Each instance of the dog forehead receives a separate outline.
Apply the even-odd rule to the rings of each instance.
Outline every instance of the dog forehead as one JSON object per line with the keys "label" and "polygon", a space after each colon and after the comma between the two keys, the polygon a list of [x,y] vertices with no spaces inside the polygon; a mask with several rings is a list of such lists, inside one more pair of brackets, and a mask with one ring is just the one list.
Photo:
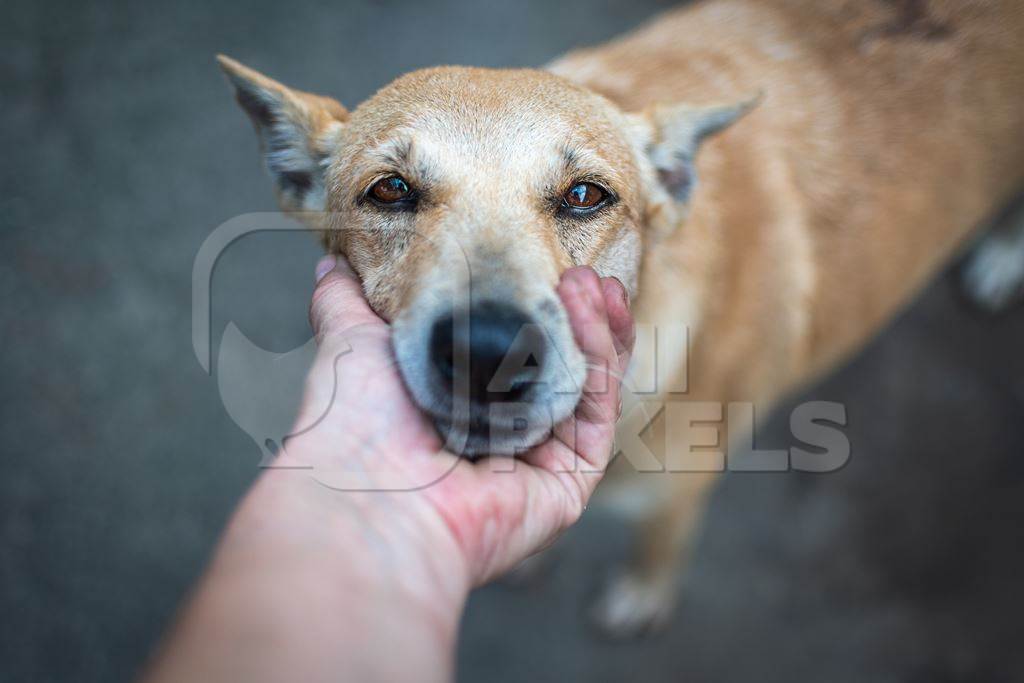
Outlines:
{"label": "dog forehead", "polygon": [[582,168],[614,180],[631,167],[631,155],[622,113],[607,99],[548,72],[533,70],[504,70],[463,67],[441,67],[413,72],[400,77],[354,110],[347,129],[350,153],[361,178],[377,167],[423,170],[422,176],[446,181],[451,187],[467,186],[470,179],[501,177],[507,187],[545,188],[567,170]]}
{"label": "dog forehead", "polygon": [[491,149],[497,146],[563,143],[571,138],[588,139],[612,130],[611,105],[600,97],[558,76],[544,71],[524,69],[487,69],[464,67],[438,67],[408,73],[382,89],[353,112],[351,125],[366,138],[379,140],[397,132],[423,136],[441,143],[466,145],[482,144]]}

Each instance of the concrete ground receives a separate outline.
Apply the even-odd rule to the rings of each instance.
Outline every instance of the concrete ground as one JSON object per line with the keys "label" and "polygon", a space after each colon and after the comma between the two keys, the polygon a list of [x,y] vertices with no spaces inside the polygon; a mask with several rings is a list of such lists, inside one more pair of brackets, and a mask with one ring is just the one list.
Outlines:
{"label": "concrete ground", "polygon": [[[215,226],[238,214],[275,208],[249,126],[232,101],[211,55],[223,51],[297,87],[328,92],[353,105],[402,72],[431,64],[538,65],[573,46],[605,40],[662,9],[668,2],[410,2],[214,3],[76,2],[12,0],[0,25],[0,137],[7,162],[0,165],[0,618],[0,679],[7,681],[124,681],[137,671],[205,561],[230,509],[258,472],[259,449],[225,413],[215,379],[203,373],[191,349],[191,270],[196,251]],[[1024,678],[1017,614],[1024,603],[1024,553],[1019,520],[1024,518],[1024,308],[1000,317],[979,316],[962,302],[948,273],[851,365],[802,396],[847,404],[852,461],[838,474],[729,474],[713,499],[676,621],[667,632],[647,641],[611,643],[594,636],[581,617],[587,600],[629,545],[622,523],[591,513],[568,535],[548,579],[530,587],[490,586],[473,595],[463,629],[458,669],[461,680],[930,681],[1010,681]],[[262,234],[235,243],[219,262],[213,296],[215,342],[230,319],[260,346],[284,352],[307,340],[306,304],[317,247],[304,235]],[[789,446],[784,410],[759,432],[759,445]]]}

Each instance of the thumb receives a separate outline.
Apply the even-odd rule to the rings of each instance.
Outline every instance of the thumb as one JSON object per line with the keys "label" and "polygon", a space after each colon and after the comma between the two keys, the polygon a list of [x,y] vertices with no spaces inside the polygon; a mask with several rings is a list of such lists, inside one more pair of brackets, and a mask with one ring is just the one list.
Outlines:
{"label": "thumb", "polygon": [[322,344],[326,337],[343,334],[354,327],[365,324],[384,325],[383,321],[370,307],[365,298],[361,283],[344,256],[327,255],[317,263],[316,272],[318,280],[312,296],[309,316],[310,324],[318,343]]}

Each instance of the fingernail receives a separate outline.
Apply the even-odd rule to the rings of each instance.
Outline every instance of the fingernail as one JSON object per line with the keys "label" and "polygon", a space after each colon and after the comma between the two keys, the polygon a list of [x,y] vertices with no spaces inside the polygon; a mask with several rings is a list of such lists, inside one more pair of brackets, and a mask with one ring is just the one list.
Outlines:
{"label": "fingernail", "polygon": [[602,296],[600,293],[601,287],[600,278],[592,269],[586,268],[579,271],[577,280],[580,291],[591,305],[594,305],[596,301],[595,294],[595,284],[598,297]]}
{"label": "fingernail", "polygon": [[335,270],[349,277],[356,277],[355,271],[352,268],[346,257],[340,255],[336,260],[334,267]]}
{"label": "fingernail", "polygon": [[616,277],[613,276],[614,280],[618,283],[619,287],[619,295],[625,308],[629,310],[630,306],[630,302],[628,292],[623,282]]}
{"label": "fingernail", "polygon": [[315,279],[318,284],[330,271],[334,269],[337,262],[337,259],[335,255],[328,255],[321,258],[316,265],[315,270]]}
{"label": "fingernail", "polygon": [[581,300],[584,305],[589,308],[593,308],[593,298],[590,293],[589,288],[584,280],[580,277],[575,277],[571,279],[571,285],[574,295]]}
{"label": "fingernail", "polygon": [[567,271],[568,272],[563,273],[560,279],[560,286],[561,286],[572,292],[576,292],[578,289],[578,284],[575,280],[574,274]]}

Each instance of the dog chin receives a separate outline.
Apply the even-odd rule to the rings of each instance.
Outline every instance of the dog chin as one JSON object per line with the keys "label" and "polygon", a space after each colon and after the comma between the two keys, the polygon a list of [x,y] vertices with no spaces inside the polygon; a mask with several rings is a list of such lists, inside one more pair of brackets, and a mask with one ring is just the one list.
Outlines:
{"label": "dog chin", "polygon": [[490,454],[496,454],[512,456],[538,442],[544,437],[544,433],[536,434],[532,439],[527,435],[499,429],[493,429],[488,425],[455,425],[449,420],[441,418],[434,418],[434,425],[445,444],[446,449],[458,455],[474,460]]}
{"label": "dog chin", "polygon": [[548,438],[555,423],[568,415],[555,417],[546,409],[530,410],[528,417],[509,420],[489,420],[485,419],[453,420],[450,416],[431,414],[432,420],[447,449],[455,454],[474,460],[486,456],[513,457],[520,455]]}

